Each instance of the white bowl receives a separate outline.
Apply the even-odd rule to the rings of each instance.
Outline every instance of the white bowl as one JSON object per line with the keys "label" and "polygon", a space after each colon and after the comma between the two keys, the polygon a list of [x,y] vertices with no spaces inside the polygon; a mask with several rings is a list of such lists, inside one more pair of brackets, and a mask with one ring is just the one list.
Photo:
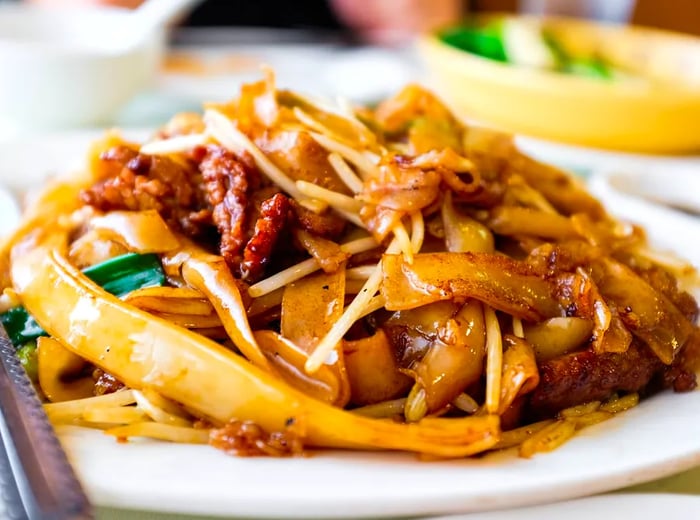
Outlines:
{"label": "white bowl", "polygon": [[0,123],[19,129],[56,128],[107,123],[122,105],[154,80],[163,48],[164,31],[156,30],[128,48],[121,44],[129,37],[130,13],[126,10],[110,8],[88,9],[54,9],[8,5],[0,8]]}

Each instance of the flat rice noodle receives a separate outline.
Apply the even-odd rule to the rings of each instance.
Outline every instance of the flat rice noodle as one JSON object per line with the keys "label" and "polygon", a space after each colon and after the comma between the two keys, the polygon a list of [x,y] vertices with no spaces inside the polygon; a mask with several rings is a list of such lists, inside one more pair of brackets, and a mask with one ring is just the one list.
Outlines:
{"label": "flat rice noodle", "polygon": [[40,337],[37,341],[37,353],[38,375],[39,384],[48,401],[55,402],[69,401],[93,396],[94,381],[91,376],[84,374],[87,364],[85,360],[62,345],[58,340],[48,337]]}
{"label": "flat rice noodle", "polygon": [[178,314],[170,313],[152,312],[152,314],[168,321],[176,325],[190,329],[215,329],[222,326],[222,322],[219,316],[215,313],[208,315],[200,315],[196,314],[192,315],[186,314]]}
{"label": "flat rice noodle", "polygon": [[395,354],[386,334],[381,328],[372,336],[356,340],[343,340],[343,348],[346,368],[351,390],[351,402],[359,406],[370,405],[394,399],[405,394],[413,384],[413,379],[401,372]]}
{"label": "flat rice noodle", "polygon": [[267,127],[272,125],[279,119],[280,109],[276,97],[276,86],[274,73],[269,68],[265,70],[265,76],[263,80],[257,82],[242,84],[240,97],[234,102],[216,108],[236,121],[239,128],[245,132],[261,125]]}
{"label": "flat rice noodle", "polygon": [[271,330],[259,330],[254,333],[257,342],[272,367],[288,384],[309,396],[325,403],[342,407],[349,401],[349,389],[346,381],[339,377],[339,372],[334,366],[322,365],[318,371],[311,375],[306,373],[304,366],[308,358],[308,353],[290,340]]}
{"label": "flat rice noodle", "polygon": [[[578,267],[575,274],[565,274],[560,277],[560,290],[567,309],[574,309],[576,316],[592,321],[593,327],[591,333],[591,345],[594,351],[600,353],[604,352],[603,347],[605,338],[610,327],[613,316],[611,309],[600,293],[599,288],[586,269]],[[612,331],[607,343],[608,347],[620,348],[618,331]],[[611,335],[615,333],[615,340]],[[630,345],[626,344],[625,350]]]}
{"label": "flat rice noodle", "polygon": [[356,197],[362,201],[399,211],[411,212],[419,210],[428,206],[435,201],[438,196],[442,177],[437,171],[430,169],[424,169],[400,162],[395,156],[384,160],[379,166],[379,174],[376,178],[372,177],[365,181],[363,191]]}
{"label": "flat rice noodle", "polygon": [[193,315],[208,316],[215,313],[213,306],[200,291],[186,287],[149,287],[130,292],[123,300],[143,310],[184,315]]}
{"label": "flat rice noodle", "polygon": [[[385,130],[391,133],[395,133],[410,129],[414,122],[420,119],[435,122],[440,121],[444,129],[440,132],[441,140],[458,150],[462,148],[459,142],[461,127],[450,111],[432,92],[416,84],[406,86],[394,96],[381,102],[373,115]],[[432,124],[426,131],[434,130]],[[417,133],[426,133],[417,128]]]}
{"label": "flat rice noodle", "polygon": [[128,253],[129,251],[121,242],[101,237],[94,231],[89,231],[76,240],[71,243],[69,253],[69,258],[72,263],[81,269],[104,262],[112,258],[123,255]]}
{"label": "flat rice noodle", "polygon": [[449,252],[483,252],[492,253],[494,250],[494,238],[492,232],[487,227],[468,216],[463,214],[456,210],[452,202],[452,195],[449,191],[445,193],[441,210],[441,214],[446,247]]}
{"label": "flat rice noodle", "polygon": [[343,264],[351,255],[343,251],[337,243],[314,235],[304,230],[299,230],[296,235],[299,241],[304,248],[317,262],[322,269],[327,273],[332,273],[338,271]]}
{"label": "flat rice noodle", "polygon": [[[335,323],[342,316],[345,298],[345,267],[343,263],[341,268],[330,274],[323,272],[308,276],[286,286],[283,293],[281,315],[281,330],[282,336],[297,346],[306,359],[314,351],[321,339],[325,337]],[[345,368],[342,344],[338,344],[333,352],[332,358],[322,366],[335,375],[337,390],[332,403],[342,407],[347,403],[350,397],[350,389]],[[299,368],[304,372],[302,363]]]}
{"label": "flat rice noodle", "polygon": [[348,195],[352,194],[345,184],[339,177],[327,158],[328,152],[310,136],[308,132],[288,130],[268,129],[255,139],[255,143],[275,165],[293,180],[303,180],[333,191]]}
{"label": "flat rice noodle", "polygon": [[555,298],[557,287],[553,282],[539,276],[526,264],[498,254],[464,252],[460,253],[427,253],[415,255],[413,264],[406,263],[400,255],[383,255],[382,265],[384,277],[381,292],[385,298],[387,310],[401,310],[414,308],[429,303],[444,300],[475,298],[495,308],[525,320],[536,321],[562,315],[563,311]]}
{"label": "flat rice noodle", "polygon": [[621,320],[631,333],[646,343],[664,364],[670,365],[693,331],[693,326],[668,298],[655,290],[627,266],[608,258],[602,258],[593,265],[593,275],[600,290],[604,297],[615,305]]}
{"label": "flat rice noodle", "polygon": [[400,224],[402,219],[407,213],[384,207],[370,204],[365,204],[360,212],[360,217],[379,244],[389,235],[396,226]]}
{"label": "flat rice noodle", "polygon": [[556,209],[566,215],[572,215],[578,213],[585,213],[595,220],[603,219],[606,214],[600,202],[587,192],[583,186],[569,174],[553,166],[542,163],[520,152],[514,148],[508,160],[509,167],[522,176],[532,187],[541,192]]}
{"label": "flat rice noodle", "polygon": [[593,323],[589,320],[577,317],[555,317],[536,324],[525,324],[524,329],[525,340],[533,347],[538,361],[546,361],[555,358],[573,351],[584,345],[591,337],[593,329]]}
{"label": "flat rice noodle", "polygon": [[409,154],[415,155],[438,149],[450,148],[457,149],[461,148],[460,141],[459,128],[452,119],[435,119],[421,116],[414,119],[409,123],[408,134]]}
{"label": "flat rice noodle", "polygon": [[619,316],[616,311],[612,311],[610,323],[603,336],[603,338],[599,345],[594,341],[594,350],[598,353],[610,352],[619,353],[625,353],[629,348],[633,339],[631,332],[627,328],[622,320]]}
{"label": "flat rice noodle", "polygon": [[[69,264],[57,250],[48,243],[20,249],[23,254],[13,255],[12,278],[23,304],[45,330],[77,354],[118,378],[131,388],[142,389],[146,386],[216,424],[223,424],[234,418],[253,421],[269,432],[283,431],[290,421],[296,424],[305,445],[312,446],[357,449],[395,449],[448,457],[462,457],[487,450],[497,443],[500,432],[498,416],[439,419],[427,418],[413,424],[400,424],[385,420],[370,419],[329,406],[294,389],[278,377],[258,367],[221,345],[134,308],[102,290]],[[49,242],[61,244],[67,237],[61,236]]]}
{"label": "flat rice noodle", "polygon": [[576,232],[570,219],[566,217],[530,208],[511,206],[501,206],[492,210],[488,222],[489,227],[494,233],[509,236],[526,235],[559,241],[575,237]]}
{"label": "flat rice noodle", "polygon": [[212,255],[189,243],[183,243],[181,248],[176,253],[164,256],[163,261],[169,271],[181,271],[182,276],[189,285],[197,289],[204,294],[213,306],[229,336],[238,349],[254,364],[263,369],[270,369],[269,364],[256,342],[247,318],[246,309],[240,290],[224,259],[216,255]]}
{"label": "flat rice noodle", "polygon": [[381,328],[386,332],[393,347],[399,365],[404,369],[409,369],[423,358],[434,343],[439,341],[439,332],[445,325],[450,320],[457,314],[461,306],[451,301],[439,301],[414,308],[395,312],[383,323]]}
{"label": "flat rice noodle", "polygon": [[501,382],[501,393],[499,409],[499,415],[504,413],[518,397],[528,393],[536,388],[540,379],[534,350],[526,340],[512,335],[504,335],[504,341],[503,368]]}
{"label": "flat rice noodle", "polygon": [[119,240],[133,252],[142,253],[162,253],[176,249],[179,245],[179,241],[156,210],[146,210],[144,211],[112,211],[104,215],[94,217],[89,221],[90,228],[105,238]]}
{"label": "flat rice noodle", "polygon": [[442,409],[450,403],[468,387],[479,380],[484,370],[485,344],[486,339],[484,317],[482,305],[479,301],[472,300],[461,308],[455,316],[442,325],[438,332],[438,338],[427,350],[425,355],[411,371],[415,378],[425,391],[428,412],[432,413]]}

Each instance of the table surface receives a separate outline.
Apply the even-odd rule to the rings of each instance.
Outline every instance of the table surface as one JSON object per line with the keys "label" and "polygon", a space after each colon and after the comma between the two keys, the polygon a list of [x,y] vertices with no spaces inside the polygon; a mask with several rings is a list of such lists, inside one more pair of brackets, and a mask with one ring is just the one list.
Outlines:
{"label": "table surface", "polygon": [[[184,110],[198,110],[202,101],[225,101],[234,95],[243,81],[255,80],[260,77],[259,63],[267,63],[276,70],[278,85],[323,96],[341,95],[351,100],[369,102],[390,94],[409,81],[422,80],[421,69],[410,47],[399,49],[385,49],[347,46],[332,35],[311,35],[297,31],[255,30],[228,28],[212,30],[191,29],[177,33],[171,55],[157,85],[151,90],[140,95],[126,106],[110,125],[133,127],[154,127],[166,121],[173,113]],[[700,496],[700,467],[668,478],[624,490],[633,493],[662,493]],[[192,519],[196,517],[101,508],[97,508],[97,518],[108,520],[124,519],[139,520]],[[0,128],[0,139],[14,137],[17,132],[13,129]],[[678,501],[678,511],[668,510],[669,515],[688,513],[681,509],[687,505]],[[556,518],[545,515],[540,518]]]}

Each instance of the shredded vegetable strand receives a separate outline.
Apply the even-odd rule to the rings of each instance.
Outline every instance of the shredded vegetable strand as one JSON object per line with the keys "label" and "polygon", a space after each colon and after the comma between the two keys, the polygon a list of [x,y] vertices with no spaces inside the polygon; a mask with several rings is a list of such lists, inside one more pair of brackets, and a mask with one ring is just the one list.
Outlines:
{"label": "shredded vegetable strand", "polygon": [[295,97],[322,112],[325,112],[343,119],[357,130],[360,135],[366,138],[370,136],[374,139],[374,133],[363,123],[356,117],[351,107],[341,104],[340,99],[337,107],[332,104],[329,100],[323,100],[307,94],[301,94],[295,91]]}
{"label": "shredded vegetable strand", "polygon": [[503,352],[502,351],[502,340],[499,322],[494,310],[489,306],[484,306],[484,314],[486,325],[486,346],[487,356],[486,379],[486,411],[491,414],[497,413],[500,403]]}
{"label": "shredded vegetable strand", "polygon": [[415,382],[406,400],[404,411],[404,415],[406,422],[418,422],[427,414],[428,408],[425,390],[421,384]]}
{"label": "shredded vegetable strand", "polygon": [[[338,343],[362,314],[376,293],[379,289],[382,279],[383,274],[380,261],[360,292],[345,310],[340,318],[326,335],[318,344],[305,363],[305,370],[311,374],[318,370]],[[398,240],[394,238],[386,250],[387,254],[396,254],[399,250]]]}
{"label": "shredded vegetable strand", "polygon": [[[248,290],[249,295],[254,298],[260,297],[308,275],[320,269],[319,265],[315,259],[310,258],[279,272],[274,275],[251,286]],[[352,255],[372,250],[377,247],[377,243],[372,237],[367,237],[342,244],[340,248],[343,252]]]}
{"label": "shredded vegetable strand", "polygon": [[261,172],[295,199],[300,199],[304,198],[297,188],[295,182],[280,169],[244,134],[234,125],[232,121],[220,112],[210,109],[205,112],[204,119],[210,134],[225,147],[235,153],[239,153],[243,150],[251,154]]}
{"label": "shredded vegetable strand", "polygon": [[398,398],[400,399],[395,399],[361,407],[351,410],[354,413],[368,417],[379,418],[386,418],[401,414],[403,413],[405,408],[406,398]]}
{"label": "shredded vegetable strand", "polygon": [[469,414],[473,414],[478,410],[479,406],[478,404],[472,397],[465,393],[461,393],[452,401],[452,405],[461,410]]}
{"label": "shredded vegetable strand", "polygon": [[52,422],[69,422],[73,420],[80,419],[85,412],[92,408],[97,408],[125,406],[136,403],[132,390],[122,390],[116,392],[99,396],[60,402],[45,404],[44,409]]}
{"label": "shredded vegetable strand", "polygon": [[309,197],[322,200],[335,209],[341,209],[353,213],[359,213],[363,205],[362,202],[346,195],[333,191],[303,180],[299,180],[295,182],[300,192]]}
{"label": "shredded vegetable strand", "polygon": [[372,299],[368,304],[358,319],[362,318],[370,314],[383,308],[386,303],[385,298],[381,295],[375,295]]}
{"label": "shredded vegetable strand", "polygon": [[411,220],[411,225],[412,229],[411,234],[411,245],[414,254],[418,254],[422,247],[425,235],[425,228],[423,216],[421,211],[416,211],[410,214]]}
{"label": "shredded vegetable strand", "polygon": [[118,438],[143,437],[180,443],[207,444],[209,440],[209,431],[204,429],[200,429],[153,422],[141,422],[106,430],[105,433]]}
{"label": "shredded vegetable strand", "polygon": [[365,224],[358,215],[339,208],[334,208],[334,211],[353,224],[358,227],[362,229],[367,229]]}
{"label": "shredded vegetable strand", "polygon": [[377,176],[377,168],[376,163],[379,159],[377,156],[377,161],[373,161],[364,154],[344,144],[334,140],[322,134],[314,132],[309,132],[313,139],[330,152],[336,152],[345,159],[352,163],[358,168],[360,176],[364,179]]}
{"label": "shredded vegetable strand", "polygon": [[353,193],[360,193],[363,189],[363,182],[355,173],[343,158],[343,157],[336,152],[333,152],[328,155],[328,160],[331,165],[340,178]]}
{"label": "shredded vegetable strand", "polygon": [[142,410],[132,406],[124,406],[122,407],[99,407],[89,408],[83,412],[80,418],[84,421],[93,423],[110,424],[129,424],[139,422],[147,421],[149,416]]}
{"label": "shredded vegetable strand", "polygon": [[513,316],[512,319],[512,324],[513,334],[518,337],[520,338],[524,338],[524,331],[522,321],[520,318]]}
{"label": "shredded vegetable strand", "polygon": [[138,407],[146,413],[153,421],[166,424],[186,427],[191,426],[191,422],[170,413],[157,406],[148,399],[142,392],[135,390],[132,391]]}
{"label": "shredded vegetable strand", "polygon": [[405,260],[409,264],[413,264],[413,253],[414,255],[413,245],[409,236],[405,228],[402,224],[397,224],[392,230],[393,233]]}

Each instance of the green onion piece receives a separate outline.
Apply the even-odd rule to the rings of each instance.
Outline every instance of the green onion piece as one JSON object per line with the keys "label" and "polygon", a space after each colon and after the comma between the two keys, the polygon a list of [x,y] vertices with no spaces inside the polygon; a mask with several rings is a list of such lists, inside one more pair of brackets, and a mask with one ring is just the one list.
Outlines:
{"label": "green onion piece", "polygon": [[4,313],[0,314],[0,321],[5,329],[10,339],[15,346],[21,345],[30,341],[34,340],[40,336],[46,336],[45,332],[34,319],[23,307],[14,307]]}
{"label": "green onion piece", "polygon": [[16,352],[21,364],[32,382],[38,382],[37,342],[35,341],[31,341],[21,346]]}
{"label": "green onion piece", "polygon": [[[145,254],[129,253],[86,268],[83,272],[86,276],[99,285],[106,291],[120,298],[137,289],[165,285],[165,277],[159,257],[154,254]],[[0,319],[12,343],[17,347],[47,334],[34,319],[23,307],[15,307],[0,315]]]}
{"label": "green onion piece", "polygon": [[145,254],[129,253],[108,260],[99,264],[86,268],[83,272],[86,276],[99,285],[106,291],[118,297],[122,297],[137,289],[164,285],[165,277],[159,257],[154,254]]}
{"label": "green onion piece", "polygon": [[489,22],[481,26],[472,24],[446,29],[439,34],[440,39],[444,42],[459,49],[490,59],[502,62],[508,62],[502,38],[503,25],[502,21],[498,20]]}

